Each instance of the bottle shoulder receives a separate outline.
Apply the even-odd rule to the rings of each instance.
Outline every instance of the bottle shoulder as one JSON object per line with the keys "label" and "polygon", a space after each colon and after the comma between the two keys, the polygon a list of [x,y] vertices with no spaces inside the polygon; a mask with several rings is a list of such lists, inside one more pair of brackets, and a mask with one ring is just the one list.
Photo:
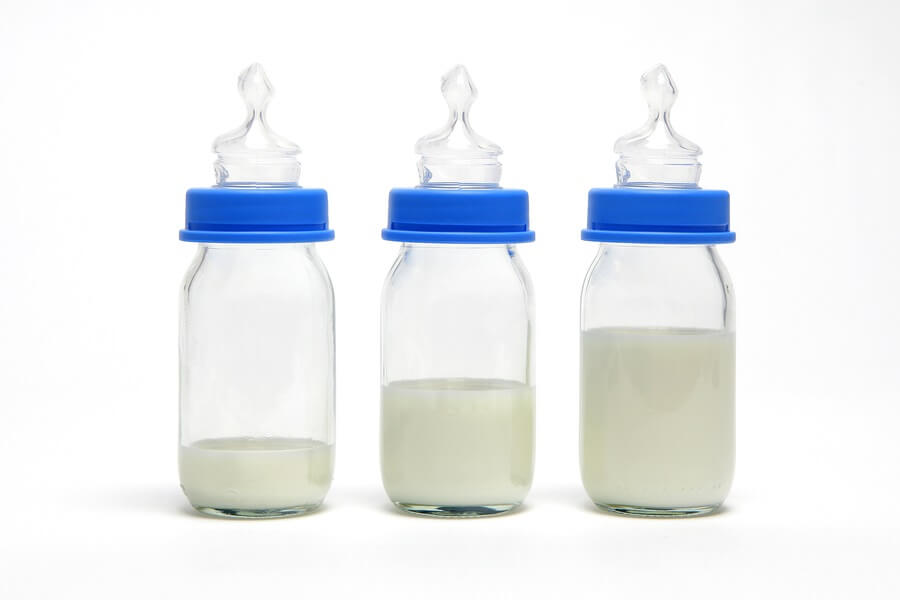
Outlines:
{"label": "bottle shoulder", "polygon": [[271,295],[276,294],[292,295],[327,294],[330,298],[333,294],[332,283],[326,267],[312,244],[252,245],[217,246],[201,245],[184,278],[183,293],[187,295],[226,293],[233,296]]}
{"label": "bottle shoulder", "polygon": [[430,286],[450,288],[457,287],[476,288],[480,286],[490,288],[502,285],[519,286],[531,290],[530,277],[523,261],[514,247],[505,245],[481,246],[448,245],[444,247],[403,245],[387,275],[385,283],[386,287]]}
{"label": "bottle shoulder", "polygon": [[584,290],[596,286],[624,286],[638,289],[664,286],[676,290],[696,288],[700,290],[711,287],[720,288],[731,285],[730,277],[722,259],[714,246],[630,246],[605,244],[600,247],[588,270],[584,283]]}
{"label": "bottle shoulder", "polygon": [[382,301],[385,307],[405,312],[415,305],[441,306],[451,310],[456,306],[504,306],[524,310],[527,315],[533,313],[533,291],[530,277],[524,264],[514,247],[497,246],[461,249],[457,246],[441,249],[412,247],[403,247],[388,274],[383,287]]}
{"label": "bottle shoulder", "polygon": [[715,329],[734,328],[734,294],[729,273],[713,246],[630,246],[602,245],[585,278],[582,290],[582,325],[586,327],[629,325],[634,326],[677,326]]}

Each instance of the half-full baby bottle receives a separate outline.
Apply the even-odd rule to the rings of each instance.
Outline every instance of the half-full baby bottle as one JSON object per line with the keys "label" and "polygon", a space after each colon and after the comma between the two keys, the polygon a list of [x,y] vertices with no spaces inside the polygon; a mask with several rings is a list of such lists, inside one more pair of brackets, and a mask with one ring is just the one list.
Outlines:
{"label": "half-full baby bottle", "polygon": [[732,285],[715,245],[735,241],[730,228],[728,192],[698,188],[701,148],[675,132],[669,115],[677,93],[668,71],[661,64],[643,75],[642,86],[650,114],[644,126],[616,141],[618,183],[614,188],[590,190],[587,228],[581,233],[584,240],[600,242],[599,250],[583,285],[581,309],[581,468],[584,487],[597,507],[630,515],[672,517],[707,514],[722,504],[732,483],[735,453],[735,309]]}
{"label": "half-full baby bottle", "polygon": [[534,314],[531,283],[515,245],[535,239],[529,228],[527,191],[499,187],[501,148],[475,133],[470,124],[469,111],[477,93],[464,67],[458,66],[443,77],[442,90],[449,107],[449,118],[444,127],[418,141],[420,186],[390,192],[388,225],[382,238],[403,243],[384,286],[382,304],[381,460],[383,484],[390,499],[400,509],[421,515],[458,517],[502,514],[520,505],[531,486],[533,469],[535,392],[534,383]]}
{"label": "half-full baby bottle", "polygon": [[233,517],[279,517],[305,513],[321,505],[332,480],[334,428],[334,301],[330,279],[314,245],[330,239],[326,190],[299,187],[298,146],[271,131],[265,113],[273,89],[260,66],[255,64],[241,74],[238,85],[248,110],[243,125],[215,139],[217,185],[187,190],[186,223],[180,239],[199,244],[196,256],[185,277],[181,299],[180,344],[180,483],[190,503],[200,512]]}

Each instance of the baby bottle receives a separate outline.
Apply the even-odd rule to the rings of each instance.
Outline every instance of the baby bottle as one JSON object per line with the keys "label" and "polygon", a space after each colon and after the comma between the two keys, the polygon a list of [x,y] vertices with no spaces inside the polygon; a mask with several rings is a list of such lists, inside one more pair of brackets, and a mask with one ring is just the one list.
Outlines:
{"label": "baby bottle", "polygon": [[642,87],[649,109],[649,119],[640,129],[617,140],[617,186],[589,191],[588,223],[581,239],[601,243],[583,286],[581,308],[581,469],[584,488],[596,506],[614,512],[638,516],[673,517],[707,514],[723,504],[733,478],[735,443],[735,311],[732,285],[715,245],[735,241],[729,227],[729,192],[698,188],[701,148],[673,130],[669,113],[678,93],[666,68],[660,64],[642,76]]}
{"label": "baby bottle", "polygon": [[180,441],[179,464],[181,486],[193,507],[202,512],[221,516],[266,518],[302,514],[318,507],[329,489],[333,467],[334,413],[334,302],[330,278],[316,251],[315,243],[334,239],[328,223],[326,190],[299,187],[299,147],[270,130],[265,111],[273,90],[261,67],[256,63],[240,74],[239,88],[248,109],[244,124],[214,140],[216,186],[188,190],[186,197],[186,226],[179,239],[198,243],[198,252],[186,275],[181,296],[180,343]]}
{"label": "baby bottle", "polygon": [[420,186],[394,189],[390,192],[388,226],[382,233],[385,240],[403,242],[385,283],[382,302],[382,346],[381,455],[383,485],[392,502],[403,511],[429,516],[470,517],[500,514],[519,506],[532,482],[534,445],[534,314],[531,283],[515,245],[535,239],[529,228],[527,191],[499,187],[501,149],[471,129],[469,111],[477,93],[464,66],[457,66],[444,76],[441,89],[449,107],[449,118],[442,128],[418,140]]}

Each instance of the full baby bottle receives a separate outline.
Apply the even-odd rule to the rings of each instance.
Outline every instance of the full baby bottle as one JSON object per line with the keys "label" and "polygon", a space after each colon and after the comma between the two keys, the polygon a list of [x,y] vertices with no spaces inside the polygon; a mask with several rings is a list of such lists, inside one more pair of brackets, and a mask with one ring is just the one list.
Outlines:
{"label": "full baby bottle", "polygon": [[477,93],[464,66],[457,66],[443,77],[442,90],[450,111],[444,127],[418,140],[420,186],[395,189],[390,192],[388,226],[382,233],[385,240],[403,242],[384,286],[382,304],[381,464],[384,488],[393,503],[402,510],[422,515],[460,517],[500,514],[519,506],[532,482],[534,445],[534,314],[531,283],[515,245],[535,239],[529,228],[527,191],[499,187],[501,149],[472,130],[469,113]]}
{"label": "full baby bottle", "polygon": [[185,277],[181,300],[180,341],[180,482],[191,504],[200,512],[233,517],[275,517],[302,514],[320,506],[332,480],[334,427],[334,302],[330,278],[316,251],[315,243],[330,240],[326,190],[299,187],[299,147],[270,130],[265,111],[273,90],[261,67],[255,63],[240,75],[239,88],[248,109],[244,124],[214,140],[216,186],[188,190],[186,197],[186,227],[180,233],[181,240],[198,243],[197,254]]}
{"label": "full baby bottle", "polygon": [[588,224],[581,238],[601,244],[583,285],[581,311],[581,467],[583,483],[590,498],[600,508],[630,515],[672,517],[707,514],[723,504],[733,478],[735,446],[735,315],[732,285],[715,245],[733,242],[736,235],[729,230],[729,192],[698,188],[701,148],[674,131],[669,114],[678,92],[665,66],[657,66],[642,76],[642,87],[649,109],[649,119],[640,129],[617,140],[617,185],[611,189],[592,189],[589,194]]}

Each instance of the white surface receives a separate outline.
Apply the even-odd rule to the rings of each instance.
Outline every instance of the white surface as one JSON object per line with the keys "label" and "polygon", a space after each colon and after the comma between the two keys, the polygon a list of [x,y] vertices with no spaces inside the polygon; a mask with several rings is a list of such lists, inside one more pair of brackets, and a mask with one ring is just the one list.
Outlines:
{"label": "white surface", "polygon": [[[890,598],[900,594],[900,527],[894,514],[900,491],[900,421],[898,195],[894,176],[900,156],[898,4],[891,2],[652,2],[459,3],[220,2],[5,2],[0,5],[0,469],[0,512],[0,596],[5,597],[262,597],[347,592],[349,597]],[[334,280],[337,300],[338,396],[336,478],[323,513],[299,519],[258,523],[219,521],[193,516],[177,487],[177,291],[195,248],[177,241],[185,188],[213,182],[211,140],[243,117],[235,77],[254,59],[264,64],[273,83],[272,125],[304,148],[302,182],[328,188],[338,239],[320,249]],[[614,183],[612,142],[645,119],[637,78],[656,61],[666,62],[682,92],[672,116],[676,129],[705,148],[703,186],[730,189],[738,244],[722,249],[738,298],[738,454],[735,484],[725,514],[700,520],[654,523],[590,512],[577,475],[578,296],[595,247],[579,240],[589,187]],[[414,140],[444,115],[439,76],[457,61],[466,63],[481,94],[472,125],[505,148],[503,183],[530,190],[538,242],[520,249],[534,279],[537,299],[537,465],[534,487],[523,513],[489,521],[437,522],[393,514],[380,487],[378,468],[378,308],[381,283],[398,249],[380,238],[388,188],[416,183]]]}

